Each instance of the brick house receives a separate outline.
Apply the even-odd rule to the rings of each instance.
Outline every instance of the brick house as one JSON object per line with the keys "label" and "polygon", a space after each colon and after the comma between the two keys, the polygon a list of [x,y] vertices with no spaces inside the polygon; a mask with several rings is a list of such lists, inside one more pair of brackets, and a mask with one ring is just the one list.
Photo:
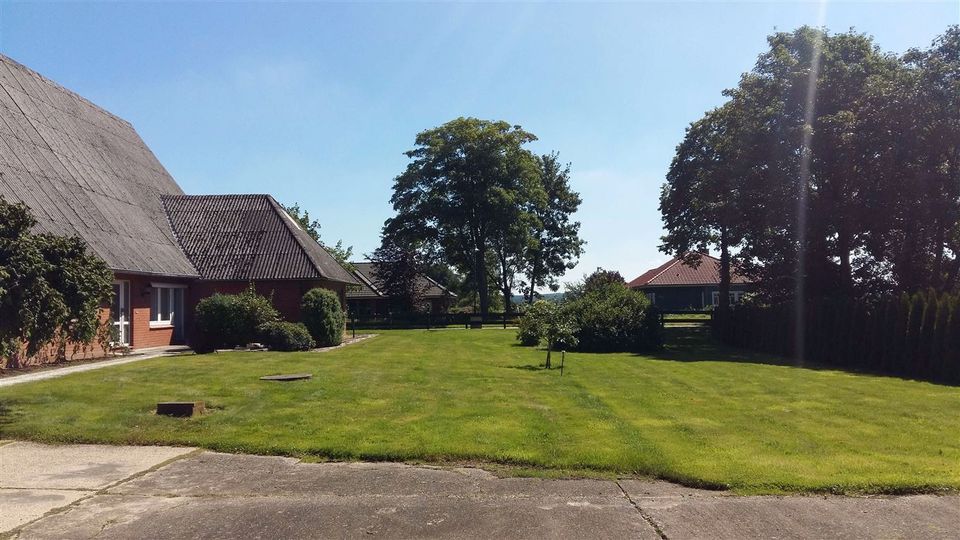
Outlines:
{"label": "brick house", "polygon": [[254,283],[258,291],[270,295],[285,318],[298,320],[300,296],[311,287],[320,286],[336,291],[345,304],[345,288],[358,282],[286,214],[282,207],[269,195],[233,195],[187,196],[133,129],[132,125],[7,57],[0,55],[0,195],[8,201],[26,203],[37,220],[37,232],[80,237],[104,260],[115,275],[113,304],[104,308],[104,316],[110,317],[119,341],[136,349],[189,342],[189,318],[196,301],[217,291],[235,293]]}
{"label": "brick house", "polygon": [[[695,268],[685,263],[680,259],[674,258],[655,268],[649,270],[627,284],[630,288],[644,292],[654,305],[664,310],[704,310],[719,305],[719,289],[720,279],[719,275],[720,261],[710,255],[702,254],[701,264]],[[743,296],[753,290],[752,282],[733,267],[731,269],[730,300],[731,304],[739,302]]]}
{"label": "brick house", "polygon": [[[374,263],[368,262],[353,262],[354,274],[360,285],[349,287],[346,293],[346,298],[350,314],[359,318],[380,317],[387,316],[391,309],[390,297],[382,288],[378,280]],[[431,313],[447,313],[452,303],[456,299],[457,295],[426,275],[421,275],[418,280],[418,286],[423,292],[422,299],[428,306]]]}

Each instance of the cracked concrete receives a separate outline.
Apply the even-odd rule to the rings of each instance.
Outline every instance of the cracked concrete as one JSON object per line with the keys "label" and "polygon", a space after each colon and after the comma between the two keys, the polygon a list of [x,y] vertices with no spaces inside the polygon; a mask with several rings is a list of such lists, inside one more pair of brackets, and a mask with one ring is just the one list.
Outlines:
{"label": "cracked concrete", "polygon": [[[699,490],[653,480],[553,480],[497,477],[484,470],[465,467],[443,468],[387,463],[304,463],[292,458],[233,455],[177,449],[130,447],[48,447],[16,443],[0,447],[0,495],[4,510],[25,518],[36,514],[33,505],[49,509],[12,527],[4,521],[0,529],[13,529],[16,538],[274,538],[383,537],[504,538],[638,538],[643,539],[714,538],[956,538],[960,527],[960,496],[859,497],[809,496],[785,497],[738,497],[728,493]],[[6,467],[6,452],[9,447],[41,457],[35,465]],[[87,456],[82,466],[75,465],[76,456]],[[103,461],[95,463],[97,452],[103,452]]]}

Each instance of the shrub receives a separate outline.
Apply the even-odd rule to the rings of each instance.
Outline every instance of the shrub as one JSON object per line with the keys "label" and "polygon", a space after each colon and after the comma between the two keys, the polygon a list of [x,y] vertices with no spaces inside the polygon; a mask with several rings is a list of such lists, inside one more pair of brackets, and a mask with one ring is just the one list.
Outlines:
{"label": "shrub", "polygon": [[546,311],[550,308],[547,302],[541,300],[536,302],[527,308],[524,314],[520,319],[517,338],[523,346],[537,346],[540,342],[543,336]]}
{"label": "shrub", "polygon": [[311,336],[305,325],[301,323],[295,323],[283,321],[275,321],[262,324],[259,329],[260,340],[271,349],[281,351],[303,351],[310,350],[314,345],[314,341]]}
{"label": "shrub", "polygon": [[622,283],[611,282],[586,293],[565,305],[577,329],[575,335],[579,343],[578,350],[593,352],[636,352],[658,350],[662,345],[662,340],[659,314],[643,293],[629,289]]}
{"label": "shrub", "polygon": [[192,343],[194,350],[198,352],[209,352],[218,348],[232,348],[258,339],[258,330],[262,325],[279,320],[279,314],[268,298],[256,293],[252,286],[248,290],[236,295],[222,294],[218,293],[199,301],[195,309]]}
{"label": "shrub", "polygon": [[308,291],[303,297],[301,303],[301,315],[303,322],[318,346],[323,347],[335,346],[341,344],[345,325],[345,315],[337,295],[331,290],[320,288],[315,288]]}

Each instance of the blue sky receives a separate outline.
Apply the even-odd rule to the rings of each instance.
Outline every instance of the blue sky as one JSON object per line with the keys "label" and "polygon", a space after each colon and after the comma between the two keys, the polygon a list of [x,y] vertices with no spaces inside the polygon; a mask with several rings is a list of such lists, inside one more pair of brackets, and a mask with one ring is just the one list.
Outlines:
{"label": "blue sky", "polygon": [[[187,193],[270,193],[283,203],[298,202],[321,221],[324,241],[343,239],[360,255],[376,248],[383,220],[393,214],[389,204],[393,178],[403,170],[416,133],[459,116],[501,119],[523,126],[541,139],[530,147],[541,154],[554,150],[572,164],[572,184],[585,200],[578,214],[587,251],[570,280],[599,266],[621,271],[628,280],[666,259],[656,250],[662,230],[657,205],[660,187],[674,150],[689,123],[724,100],[720,93],[751,68],[769,33],[819,22],[817,3],[759,3],[489,4],[479,3],[347,4],[13,3],[0,3],[0,51],[130,121]],[[836,32],[853,27],[874,36],[883,49],[896,52],[928,44],[950,24],[960,23],[960,1],[936,3],[828,3],[825,25]]]}

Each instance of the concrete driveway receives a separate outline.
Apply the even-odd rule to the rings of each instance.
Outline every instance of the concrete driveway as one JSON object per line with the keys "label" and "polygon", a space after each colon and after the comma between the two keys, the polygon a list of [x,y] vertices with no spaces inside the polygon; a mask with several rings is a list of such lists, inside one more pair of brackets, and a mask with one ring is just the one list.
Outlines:
{"label": "concrete driveway", "polygon": [[434,537],[457,538],[778,538],[957,538],[960,533],[960,496],[846,497],[740,497],[647,480],[552,480],[500,478],[476,468],[439,468],[380,463],[306,464],[290,458],[229,455],[181,448],[78,446],[49,446],[18,442],[0,446],[0,528],[14,538],[349,538],[378,536],[390,538]]}

